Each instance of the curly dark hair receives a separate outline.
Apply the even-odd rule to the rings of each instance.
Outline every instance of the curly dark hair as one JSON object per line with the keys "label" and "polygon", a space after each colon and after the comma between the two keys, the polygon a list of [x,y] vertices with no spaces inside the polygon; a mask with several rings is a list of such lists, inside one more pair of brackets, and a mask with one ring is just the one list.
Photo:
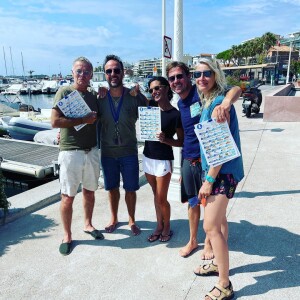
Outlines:
{"label": "curly dark hair", "polygon": [[171,101],[173,97],[173,93],[171,89],[170,85],[168,81],[165,77],[159,76],[154,76],[156,77],[152,77],[149,81],[148,84],[148,88],[150,88],[150,86],[151,82],[155,81],[159,81],[160,84],[164,86],[167,86],[168,88],[168,97],[169,101]]}
{"label": "curly dark hair", "polygon": [[104,60],[103,65],[103,70],[105,70],[105,66],[108,61],[111,60],[117,61],[120,65],[122,71],[124,71],[124,68],[122,60],[120,59],[121,58],[115,55],[111,54],[109,55],[107,55]]}

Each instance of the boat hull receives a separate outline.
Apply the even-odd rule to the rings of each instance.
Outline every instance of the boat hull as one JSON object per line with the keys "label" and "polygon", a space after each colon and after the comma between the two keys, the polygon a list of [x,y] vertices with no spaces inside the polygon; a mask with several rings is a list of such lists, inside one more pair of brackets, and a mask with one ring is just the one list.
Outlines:
{"label": "boat hull", "polygon": [[33,121],[31,120],[19,117],[12,117],[9,122],[8,125],[8,130],[9,134],[12,138],[20,140],[33,141],[35,134],[41,131],[46,130],[52,129],[51,123],[47,122]]}

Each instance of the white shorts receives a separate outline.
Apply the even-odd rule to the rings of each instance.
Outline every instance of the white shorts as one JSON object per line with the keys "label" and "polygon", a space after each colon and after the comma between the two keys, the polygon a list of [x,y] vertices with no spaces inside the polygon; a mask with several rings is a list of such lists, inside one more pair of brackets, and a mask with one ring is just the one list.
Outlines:
{"label": "white shorts", "polygon": [[160,177],[164,176],[168,173],[172,173],[172,161],[170,160],[161,160],[151,159],[144,156],[143,157],[143,161],[142,165],[143,167],[143,171],[148,174],[158,177]]}
{"label": "white shorts", "polygon": [[83,150],[61,151],[58,157],[58,163],[60,166],[59,180],[60,180],[61,193],[69,196],[73,197],[77,194],[78,188],[80,183],[82,183],[82,187],[90,191],[96,191],[98,187],[98,181],[100,173],[100,152],[98,148],[94,147],[88,153]]}

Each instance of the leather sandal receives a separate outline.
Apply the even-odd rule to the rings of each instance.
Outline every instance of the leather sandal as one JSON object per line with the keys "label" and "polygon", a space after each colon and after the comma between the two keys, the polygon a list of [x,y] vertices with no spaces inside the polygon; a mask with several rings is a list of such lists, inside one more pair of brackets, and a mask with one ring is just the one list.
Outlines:
{"label": "leather sandal", "polygon": [[[209,297],[212,300],[228,300],[233,299],[234,295],[234,293],[232,285],[230,281],[229,280],[229,285],[225,288],[224,289],[221,285],[217,284],[214,287],[210,292],[205,295],[205,297]],[[214,296],[212,293],[213,289],[214,290],[217,289],[220,293],[220,295],[218,296]]]}
{"label": "leather sandal", "polygon": [[198,276],[208,276],[219,275],[218,266],[216,265],[212,262],[208,264],[201,265],[198,270],[194,270],[194,274]]}

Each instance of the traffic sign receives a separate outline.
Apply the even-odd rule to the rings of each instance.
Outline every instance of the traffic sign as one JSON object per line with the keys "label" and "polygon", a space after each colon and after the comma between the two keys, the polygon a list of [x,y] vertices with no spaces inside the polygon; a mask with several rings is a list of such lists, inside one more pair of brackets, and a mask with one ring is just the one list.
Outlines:
{"label": "traffic sign", "polygon": [[170,37],[166,36],[164,36],[164,42],[163,40],[164,46],[164,57],[167,58],[171,59],[172,55],[172,39]]}

